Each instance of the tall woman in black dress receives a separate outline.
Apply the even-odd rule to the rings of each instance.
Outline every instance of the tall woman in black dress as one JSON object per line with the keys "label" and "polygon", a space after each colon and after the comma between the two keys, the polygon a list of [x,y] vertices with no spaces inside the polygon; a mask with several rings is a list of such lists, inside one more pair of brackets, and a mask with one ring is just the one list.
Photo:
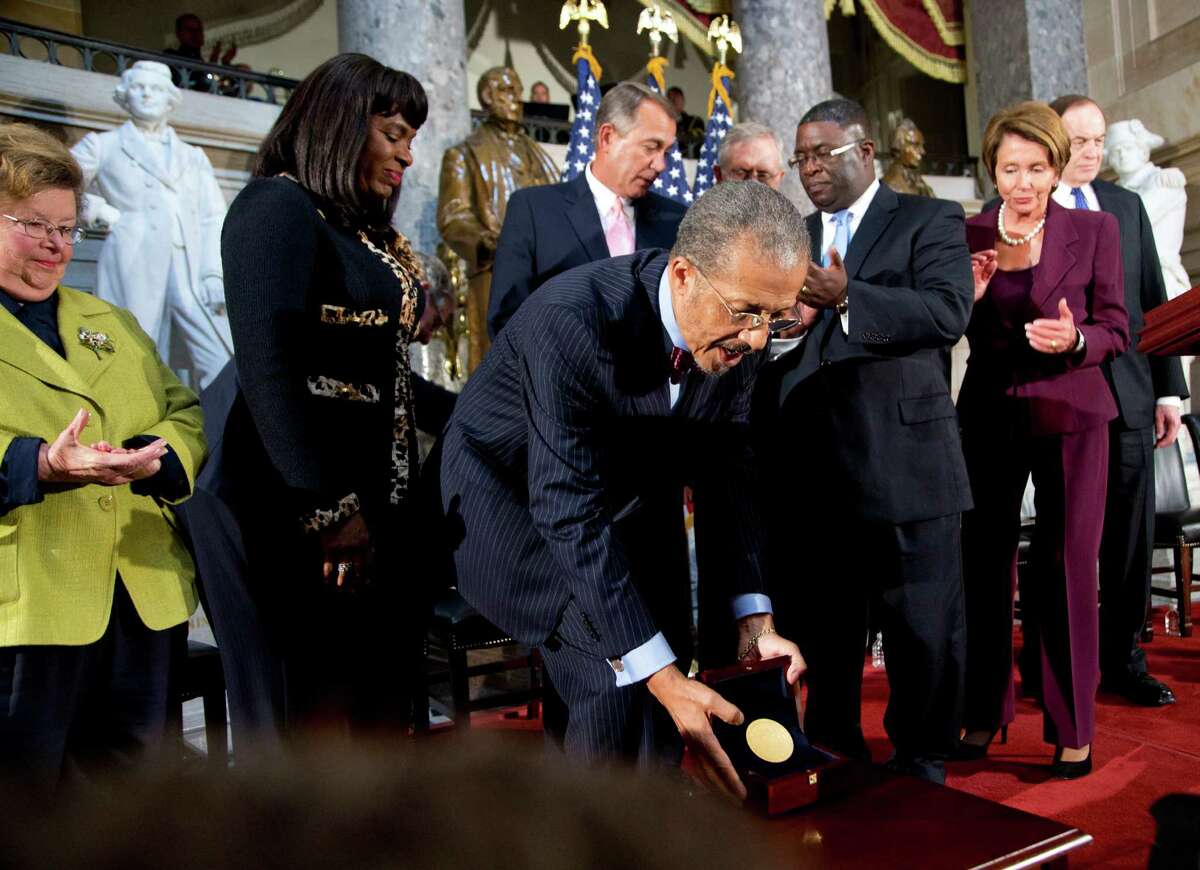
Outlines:
{"label": "tall woman in black dress", "polygon": [[246,545],[249,579],[279,658],[284,685],[280,726],[378,731],[403,728],[409,719],[408,679],[419,625],[409,487],[418,470],[408,348],[421,313],[420,268],[407,241],[390,226],[405,172],[412,162],[411,142],[428,114],[424,89],[414,78],[363,55],[342,54],[321,65],[298,86],[259,151],[254,180],[238,195],[225,220],[222,242],[227,298],[240,388],[224,431],[229,501],[239,519]]}

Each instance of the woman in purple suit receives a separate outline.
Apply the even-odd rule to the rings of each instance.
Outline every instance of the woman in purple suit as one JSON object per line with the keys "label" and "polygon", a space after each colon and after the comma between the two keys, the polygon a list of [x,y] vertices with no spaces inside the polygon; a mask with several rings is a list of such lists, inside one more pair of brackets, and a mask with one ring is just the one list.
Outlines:
{"label": "woman in purple suit", "polygon": [[1001,204],[967,221],[976,285],[974,311],[967,332],[971,353],[958,404],[965,455],[976,507],[964,516],[964,568],[968,632],[965,725],[958,758],[982,758],[994,734],[1013,719],[1012,608],[1022,495],[1030,473],[1035,486],[1037,520],[1030,557],[1031,581],[1022,607],[1035,614],[1040,633],[1045,740],[1057,746],[1051,773],[1069,779],[1090,773],[1098,667],[1097,563],[1105,499],[1109,422],[1118,412],[1099,365],[1127,348],[1128,320],[1123,304],[1123,273],[1117,222],[1108,213],[1062,209],[1050,197],[1070,156],[1070,141],[1056,113],[1042,102],[1023,102],[1000,112],[989,121],[983,144],[984,162],[998,190]]}

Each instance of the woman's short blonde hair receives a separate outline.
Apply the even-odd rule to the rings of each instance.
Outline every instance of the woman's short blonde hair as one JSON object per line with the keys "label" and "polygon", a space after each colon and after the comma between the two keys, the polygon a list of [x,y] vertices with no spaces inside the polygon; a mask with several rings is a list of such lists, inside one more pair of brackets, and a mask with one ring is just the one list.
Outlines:
{"label": "woman's short blonde hair", "polygon": [[1070,140],[1060,117],[1048,104],[1038,101],[1024,101],[1001,110],[990,119],[984,135],[982,147],[982,159],[991,180],[995,182],[997,153],[1004,136],[1011,133],[1046,148],[1050,165],[1060,176],[1071,156]]}
{"label": "woman's short blonde hair", "polygon": [[83,177],[81,169],[66,146],[52,135],[32,125],[21,123],[0,124],[0,200],[21,201],[49,189],[69,189],[74,194],[78,208],[83,193]]}

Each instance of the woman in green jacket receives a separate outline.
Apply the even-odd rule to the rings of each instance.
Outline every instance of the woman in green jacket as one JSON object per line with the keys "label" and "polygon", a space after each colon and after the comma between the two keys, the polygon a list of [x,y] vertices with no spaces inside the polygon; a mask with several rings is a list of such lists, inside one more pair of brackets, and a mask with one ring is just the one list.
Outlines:
{"label": "woman in green jacket", "polygon": [[166,714],[170,629],[185,623],[196,604],[192,561],[177,532],[171,506],[187,497],[205,451],[198,401],[156,356],[155,346],[129,313],[59,284],[82,232],[77,221],[82,176],[70,153],[59,141],[29,125],[0,125],[0,413],[0,766],[51,793],[67,775],[140,760],[159,747]]}

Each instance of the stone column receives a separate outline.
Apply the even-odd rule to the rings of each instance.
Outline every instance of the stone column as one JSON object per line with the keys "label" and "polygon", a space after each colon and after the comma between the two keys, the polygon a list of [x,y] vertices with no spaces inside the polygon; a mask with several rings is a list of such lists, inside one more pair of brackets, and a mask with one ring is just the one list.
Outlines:
{"label": "stone column", "polygon": [[978,94],[979,122],[985,128],[989,118],[999,109],[1018,101],[1032,99],[1050,101],[1065,93],[1087,94],[1087,68],[1083,24],[1082,0],[971,0],[968,11],[971,21],[973,56],[969,58]]}
{"label": "stone column", "polygon": [[462,140],[471,131],[466,77],[467,57],[463,0],[337,0],[339,50],[368,54],[386,65],[409,72],[423,84],[429,101],[429,116],[414,139],[414,165],[406,174],[394,225],[421,251],[434,254],[439,238],[436,225],[438,182],[442,154],[447,147]]}
{"label": "stone column", "polygon": [[[741,28],[744,50],[737,60],[733,96],[738,102],[738,121],[755,121],[774,128],[783,138],[786,153],[790,155],[794,145],[798,120],[811,106],[833,96],[828,36],[823,0],[733,0],[733,18]],[[782,191],[806,212],[813,211],[795,171],[788,171]]]}

